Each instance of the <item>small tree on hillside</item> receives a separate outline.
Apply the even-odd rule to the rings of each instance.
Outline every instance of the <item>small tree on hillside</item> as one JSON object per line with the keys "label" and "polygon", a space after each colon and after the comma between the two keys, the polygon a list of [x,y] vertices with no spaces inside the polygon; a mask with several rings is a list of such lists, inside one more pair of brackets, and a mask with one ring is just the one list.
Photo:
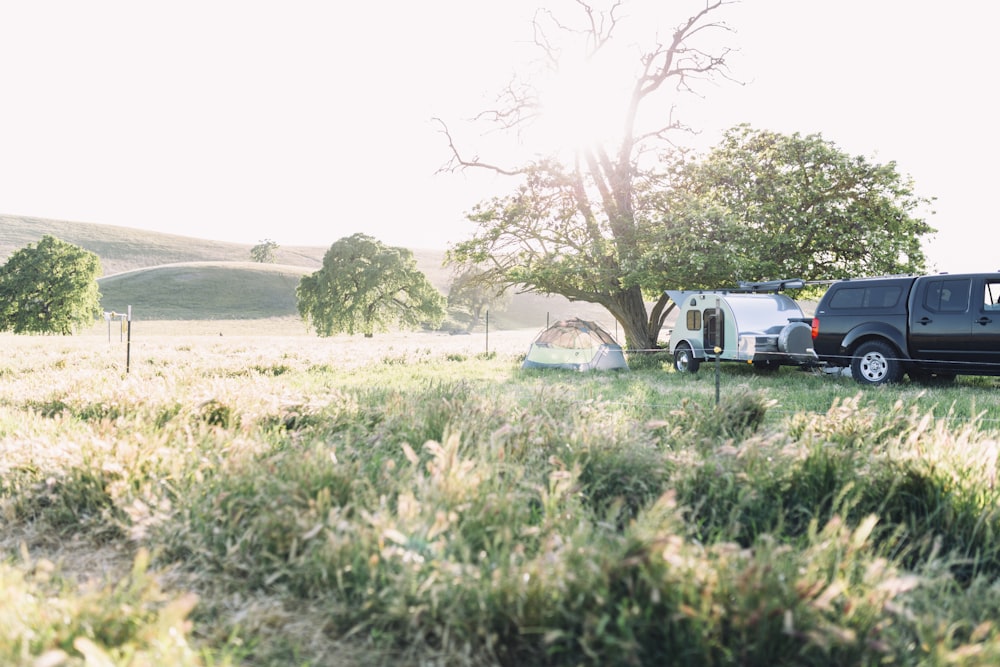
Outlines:
{"label": "small tree on hillside", "polygon": [[387,331],[390,327],[417,328],[423,325],[438,327],[445,317],[445,299],[418,268],[411,252],[404,248],[390,247],[367,235],[358,233],[335,242],[325,254],[322,269],[302,278],[297,289],[298,307],[301,316],[312,324],[318,335],[324,337],[339,333],[372,335],[376,332]]}
{"label": "small tree on hillside", "polygon": [[252,261],[260,263],[275,263],[275,252],[280,246],[274,241],[269,239],[265,239],[251,248],[250,254]]}
{"label": "small tree on hillside", "polygon": [[100,296],[97,279],[103,271],[97,254],[45,234],[36,245],[29,245],[13,253],[0,269],[0,329],[20,333],[72,334],[75,329],[91,324],[100,313]]}

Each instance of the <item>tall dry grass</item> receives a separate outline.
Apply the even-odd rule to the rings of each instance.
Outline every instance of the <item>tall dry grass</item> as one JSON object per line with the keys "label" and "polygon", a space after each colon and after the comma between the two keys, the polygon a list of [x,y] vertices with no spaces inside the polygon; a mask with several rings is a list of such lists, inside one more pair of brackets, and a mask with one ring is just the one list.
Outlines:
{"label": "tall dry grass", "polygon": [[997,413],[990,384],[965,380],[941,392],[906,385],[859,393],[851,381],[788,370],[762,379],[733,366],[722,373],[722,404],[715,406],[712,373],[686,377],[658,368],[611,374],[521,371],[518,362],[535,332],[497,334],[487,355],[484,337],[423,334],[367,339],[319,339],[297,334],[250,335],[233,330],[135,335],[128,374],[124,372],[124,345],[98,330],[74,339],[0,337],[8,353],[0,364],[0,575],[10,601],[0,605],[0,662],[17,665],[102,664],[260,665],[305,664],[577,665],[582,664],[989,664],[997,659]]}

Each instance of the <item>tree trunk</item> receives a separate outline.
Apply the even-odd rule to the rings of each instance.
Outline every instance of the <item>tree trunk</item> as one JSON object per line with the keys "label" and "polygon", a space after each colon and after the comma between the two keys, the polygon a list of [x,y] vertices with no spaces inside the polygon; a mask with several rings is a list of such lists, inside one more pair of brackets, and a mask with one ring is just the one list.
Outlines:
{"label": "tree trunk", "polygon": [[650,324],[647,318],[647,312],[641,291],[637,286],[621,291],[614,295],[612,303],[606,306],[623,327],[625,338],[625,345],[628,350],[634,351],[651,350],[656,348],[658,331],[650,331]]}
{"label": "tree trunk", "polygon": [[674,309],[677,305],[665,294],[661,294],[660,298],[656,301],[650,311],[648,324],[650,335],[654,340],[658,340],[660,332],[667,317]]}

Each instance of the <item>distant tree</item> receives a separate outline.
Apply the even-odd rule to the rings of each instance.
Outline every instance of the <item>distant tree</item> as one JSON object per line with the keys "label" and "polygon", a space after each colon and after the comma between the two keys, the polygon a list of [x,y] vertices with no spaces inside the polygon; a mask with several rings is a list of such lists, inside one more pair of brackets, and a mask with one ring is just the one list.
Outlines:
{"label": "distant tree", "polygon": [[275,241],[268,239],[264,239],[250,249],[250,253],[252,261],[260,263],[275,263],[275,252],[280,246]]}
{"label": "distant tree", "polygon": [[0,269],[0,329],[17,333],[39,333],[69,335],[76,329],[91,324],[100,314],[100,295],[97,282],[102,270],[99,258],[93,253],[45,234],[35,246],[31,244],[14,252]]}
{"label": "distant tree", "polygon": [[496,283],[492,273],[485,268],[467,265],[460,265],[455,273],[448,293],[448,309],[451,314],[460,316],[467,321],[467,330],[471,331],[482,321],[487,311],[504,307],[509,299],[504,285]]}
{"label": "distant tree", "polygon": [[445,297],[432,285],[418,268],[411,252],[404,248],[390,247],[367,235],[358,233],[335,242],[325,254],[322,269],[302,278],[297,289],[298,307],[301,316],[313,325],[318,335],[324,337],[339,333],[372,335],[377,332],[387,331],[390,327],[417,328],[423,325],[438,327],[445,317]]}

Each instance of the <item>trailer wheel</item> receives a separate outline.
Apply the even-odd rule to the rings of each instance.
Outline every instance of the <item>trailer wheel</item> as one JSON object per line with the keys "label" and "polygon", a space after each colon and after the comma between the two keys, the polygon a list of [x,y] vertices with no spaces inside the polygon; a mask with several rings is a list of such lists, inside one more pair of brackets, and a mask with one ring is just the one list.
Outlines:
{"label": "trailer wheel", "polygon": [[696,373],[700,366],[700,360],[694,357],[691,347],[686,343],[683,342],[678,344],[674,351],[673,358],[673,365],[675,370],[682,373]]}
{"label": "trailer wheel", "polygon": [[861,344],[854,353],[851,364],[852,377],[858,382],[864,384],[875,385],[897,383],[903,376],[903,366],[898,353],[894,347],[888,343],[881,341],[871,341]]}

